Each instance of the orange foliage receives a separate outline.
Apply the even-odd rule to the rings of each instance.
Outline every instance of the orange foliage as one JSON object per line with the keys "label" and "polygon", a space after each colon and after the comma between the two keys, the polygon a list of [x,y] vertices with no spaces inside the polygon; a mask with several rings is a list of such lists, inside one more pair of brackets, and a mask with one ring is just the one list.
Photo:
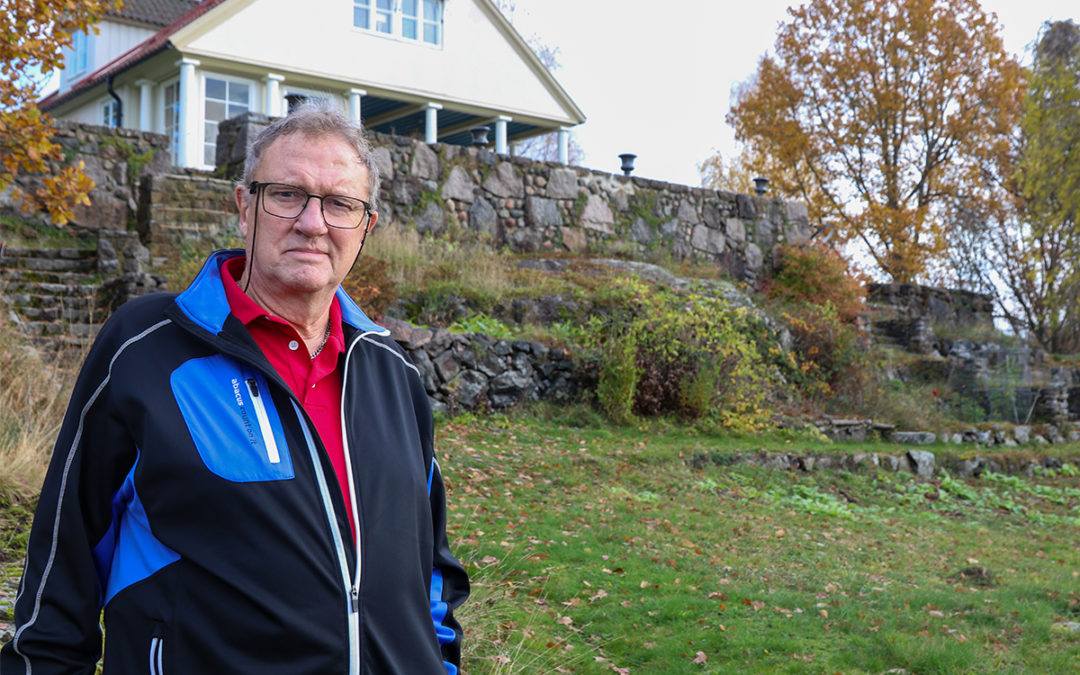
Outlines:
{"label": "orange foliage", "polygon": [[94,183],[82,173],[83,165],[65,167],[58,171],[50,169],[50,162],[59,162],[64,158],[61,148],[51,140],[52,128],[50,119],[38,109],[35,102],[43,82],[41,77],[35,78],[32,73],[48,73],[63,66],[63,48],[71,46],[73,32],[91,30],[106,9],[120,9],[120,0],[17,0],[7,4],[4,23],[0,31],[0,165],[0,190],[12,184],[17,174],[24,173],[48,174],[35,194],[15,193],[25,207],[45,209],[56,224],[65,224],[72,216],[72,207],[77,204],[89,204],[88,193]]}
{"label": "orange foliage", "polygon": [[774,54],[763,57],[754,76],[744,84],[727,119],[769,180],[775,195],[806,200],[814,224],[828,227],[835,244],[859,240],[880,271],[898,283],[916,280],[945,251],[948,235],[945,204],[952,195],[980,192],[980,165],[1006,148],[1020,112],[1017,92],[1023,89],[1023,70],[1004,49],[995,17],[984,13],[976,0],[811,0],[790,12],[791,20],[779,28]]}

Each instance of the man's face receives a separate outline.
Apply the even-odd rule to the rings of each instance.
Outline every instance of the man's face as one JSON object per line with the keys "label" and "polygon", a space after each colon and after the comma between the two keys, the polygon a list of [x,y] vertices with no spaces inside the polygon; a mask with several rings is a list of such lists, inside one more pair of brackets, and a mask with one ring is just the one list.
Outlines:
{"label": "man's face", "polygon": [[[250,194],[246,186],[237,189],[236,195],[240,218],[240,228],[248,254],[249,294],[264,302],[294,301],[306,297],[316,301],[325,299],[324,291],[334,291],[350,270],[366,234],[375,224],[377,214],[371,214],[370,220],[351,230],[328,227],[322,216],[320,199],[311,198],[298,218],[289,219],[272,216],[256,203],[258,194]],[[367,169],[358,162],[357,154],[346,141],[334,135],[318,137],[293,134],[277,138],[264,152],[253,179],[261,183],[283,183],[302,188],[311,194],[348,196],[370,201]],[[257,208],[258,228],[254,227]]]}

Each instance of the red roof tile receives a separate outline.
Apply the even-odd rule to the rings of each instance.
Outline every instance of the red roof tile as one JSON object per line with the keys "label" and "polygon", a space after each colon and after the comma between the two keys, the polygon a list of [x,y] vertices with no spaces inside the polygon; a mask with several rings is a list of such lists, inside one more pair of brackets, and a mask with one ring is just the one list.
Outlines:
{"label": "red roof tile", "polygon": [[108,16],[119,17],[133,21],[164,27],[171,24],[199,4],[199,0],[124,0],[120,11],[108,10],[104,13]]}

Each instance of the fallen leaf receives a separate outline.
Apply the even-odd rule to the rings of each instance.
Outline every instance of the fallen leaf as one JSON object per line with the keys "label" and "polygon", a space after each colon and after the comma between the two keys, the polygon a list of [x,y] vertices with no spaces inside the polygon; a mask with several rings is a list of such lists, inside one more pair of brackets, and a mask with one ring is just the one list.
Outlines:
{"label": "fallen leaf", "polygon": [[692,663],[697,664],[703,664],[707,662],[707,658],[706,654],[702,651],[697,651],[694,659],[693,659]]}

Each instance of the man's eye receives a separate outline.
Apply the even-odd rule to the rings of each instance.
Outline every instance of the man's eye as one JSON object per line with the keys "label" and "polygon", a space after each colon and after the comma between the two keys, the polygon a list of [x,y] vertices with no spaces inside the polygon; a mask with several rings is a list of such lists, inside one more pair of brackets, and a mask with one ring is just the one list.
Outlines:
{"label": "man's eye", "polygon": [[302,194],[299,190],[291,188],[275,188],[269,191],[269,196],[276,201],[297,201],[302,199]]}
{"label": "man's eye", "polygon": [[359,208],[358,204],[352,200],[342,197],[338,197],[333,195],[329,195],[324,200],[325,207],[336,211],[347,212],[351,212]]}

